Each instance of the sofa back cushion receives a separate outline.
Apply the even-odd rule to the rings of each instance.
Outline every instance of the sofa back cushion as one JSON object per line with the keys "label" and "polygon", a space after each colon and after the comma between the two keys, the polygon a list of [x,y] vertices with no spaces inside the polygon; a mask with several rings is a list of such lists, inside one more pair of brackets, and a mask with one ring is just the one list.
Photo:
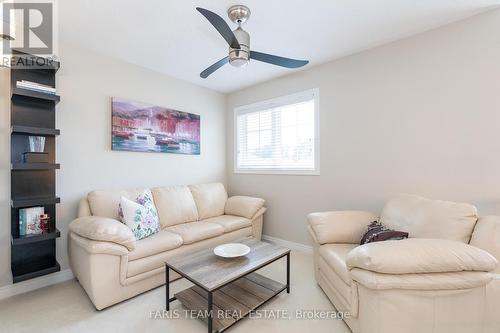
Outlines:
{"label": "sofa back cushion", "polygon": [[[470,245],[480,248],[488,252],[494,256],[500,263],[500,216],[486,216],[479,218],[474,229],[470,243]],[[500,266],[499,264],[494,272],[500,276]],[[500,279],[498,282],[500,287]]]}
{"label": "sofa back cushion", "polygon": [[131,200],[134,200],[146,190],[146,188],[137,188],[137,189],[114,191],[102,191],[104,190],[93,191],[88,194],[87,198],[92,215],[95,216],[105,217],[114,219],[119,220],[119,206],[120,200],[122,196]]}
{"label": "sofa back cushion", "polygon": [[200,220],[212,217],[223,215],[225,206],[228,196],[223,184],[221,183],[207,183],[209,184],[191,185],[189,187],[197,207],[199,218]]}
{"label": "sofa back cushion", "polygon": [[153,198],[159,215],[161,227],[163,228],[182,223],[197,221],[198,219],[198,211],[194,199],[188,186],[166,186],[164,187],[157,187],[152,189]]}
{"label": "sofa back cushion", "polygon": [[408,232],[410,238],[434,238],[455,240],[468,243],[477,220],[477,208],[469,204],[429,199],[413,195],[401,195],[388,201],[383,210],[381,215],[380,222],[387,227],[402,231]]}

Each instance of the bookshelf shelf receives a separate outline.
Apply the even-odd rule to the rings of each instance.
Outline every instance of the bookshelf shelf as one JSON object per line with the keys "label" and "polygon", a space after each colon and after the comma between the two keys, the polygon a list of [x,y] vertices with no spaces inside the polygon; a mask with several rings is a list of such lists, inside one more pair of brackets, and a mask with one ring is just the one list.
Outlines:
{"label": "bookshelf shelf", "polygon": [[11,170],[14,171],[24,171],[41,170],[45,170],[60,169],[60,164],[56,163],[15,163],[11,164]]}
{"label": "bookshelf shelf", "polygon": [[60,96],[55,94],[46,93],[32,90],[16,87],[12,89],[12,96],[19,96],[24,97],[35,98],[45,100],[53,101],[57,104],[60,100]]}
{"label": "bookshelf shelf", "polygon": [[29,262],[24,264],[19,265],[14,269],[12,269],[13,277],[13,282],[16,283],[31,279],[37,277],[60,271],[60,264],[54,259],[53,261],[49,261],[36,263]]}
{"label": "bookshelf shelf", "polygon": [[11,207],[14,208],[19,208],[35,206],[40,206],[51,205],[55,204],[60,203],[60,198],[58,197],[32,197],[34,198],[29,198],[15,199],[11,200]]}
{"label": "bookshelf shelf", "polygon": [[[44,275],[59,271],[60,266],[56,259],[56,241],[60,236],[60,232],[56,226],[56,204],[60,203],[60,198],[56,196],[55,171],[60,168],[60,164],[56,163],[56,138],[61,132],[55,128],[56,105],[60,100],[60,96],[54,94],[17,87],[17,82],[32,82],[48,86],[55,87],[55,75],[60,66],[59,62],[53,62],[48,66],[41,68],[31,68],[11,67],[11,113],[10,117],[11,125],[11,138],[10,142],[11,160],[11,252],[11,269],[14,283],[20,282]],[[36,210],[37,214],[46,213],[49,217],[48,232],[37,235],[20,236],[20,216],[25,213],[20,208],[44,207]],[[29,139],[31,135],[45,137],[45,144],[43,154],[29,153]],[[37,57],[20,52],[15,52],[14,57],[27,58]],[[31,215],[34,219],[38,215]]]}
{"label": "bookshelf shelf", "polygon": [[39,127],[25,126],[13,125],[15,126],[11,126],[11,133],[14,134],[38,135],[43,136],[55,136],[60,135],[60,131],[59,129],[47,128]]}
{"label": "bookshelf shelf", "polygon": [[59,238],[60,236],[60,231],[56,228],[55,231],[41,234],[37,235],[29,235],[17,237],[18,238],[11,237],[11,243],[14,247],[15,246],[32,243],[44,241],[52,239]]}

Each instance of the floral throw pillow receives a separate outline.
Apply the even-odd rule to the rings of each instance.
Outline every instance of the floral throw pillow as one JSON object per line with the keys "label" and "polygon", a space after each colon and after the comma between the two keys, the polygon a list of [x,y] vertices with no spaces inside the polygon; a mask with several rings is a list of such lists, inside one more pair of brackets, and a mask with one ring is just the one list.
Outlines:
{"label": "floral throw pillow", "polygon": [[159,232],[160,228],[159,220],[157,211],[153,201],[151,191],[146,190],[133,201],[124,197],[121,197],[119,208],[119,214],[121,221],[131,229],[136,239],[139,240]]}

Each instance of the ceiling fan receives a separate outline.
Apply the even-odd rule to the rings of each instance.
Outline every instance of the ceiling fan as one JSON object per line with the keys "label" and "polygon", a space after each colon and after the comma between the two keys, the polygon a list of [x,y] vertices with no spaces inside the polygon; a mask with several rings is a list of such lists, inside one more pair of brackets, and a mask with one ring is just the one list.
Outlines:
{"label": "ceiling fan", "polygon": [[233,32],[228,24],[218,15],[206,9],[198,7],[196,9],[207,19],[229,44],[229,55],[223,58],[210,66],[200,73],[200,77],[206,78],[222,66],[228,63],[236,67],[242,67],[248,64],[251,59],[287,68],[298,68],[308,64],[308,60],[297,60],[278,56],[250,50],[250,35],[240,26],[249,19],[251,13],[249,8],[243,5],[234,5],[229,8],[227,13],[230,19],[239,26]]}

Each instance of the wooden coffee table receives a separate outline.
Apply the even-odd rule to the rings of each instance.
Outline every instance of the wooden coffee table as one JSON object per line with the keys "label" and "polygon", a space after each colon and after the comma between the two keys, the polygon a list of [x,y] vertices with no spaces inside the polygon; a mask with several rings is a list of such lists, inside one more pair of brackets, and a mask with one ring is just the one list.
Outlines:
{"label": "wooden coffee table", "polygon": [[[208,332],[212,333],[214,329],[218,332],[222,332],[260,306],[283,291],[290,292],[290,250],[281,246],[265,242],[248,239],[238,242],[248,245],[251,250],[246,256],[228,259],[219,257],[213,253],[213,248],[173,258],[166,262],[166,311],[170,310],[171,301],[179,300],[188,310],[207,311],[205,319],[208,323]],[[287,264],[286,285],[258,274],[255,271],[285,256]],[[192,282],[194,286],[170,296],[170,288],[169,273],[170,269]]]}

